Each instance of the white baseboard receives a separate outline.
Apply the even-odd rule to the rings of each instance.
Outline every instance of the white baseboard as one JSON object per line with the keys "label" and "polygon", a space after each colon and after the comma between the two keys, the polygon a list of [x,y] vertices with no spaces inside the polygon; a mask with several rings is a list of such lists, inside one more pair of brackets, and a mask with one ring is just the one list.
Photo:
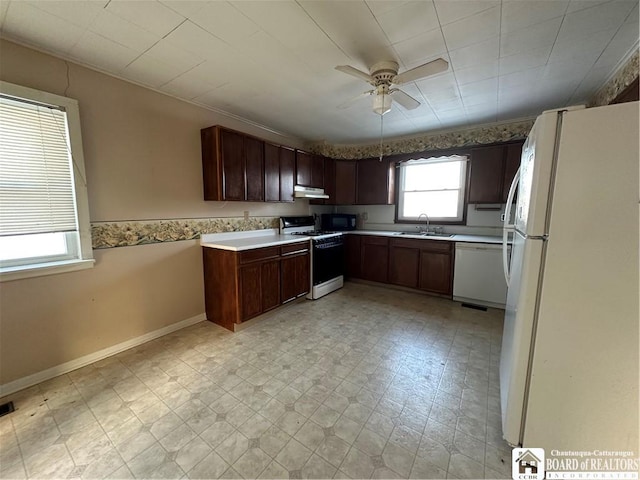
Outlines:
{"label": "white baseboard", "polygon": [[8,383],[0,385],[0,398],[18,391],[32,386],[60,375],[65,374],[82,367],[119,353],[181,329],[206,320],[206,314],[204,313],[198,315],[137,337],[98,351],[64,363]]}

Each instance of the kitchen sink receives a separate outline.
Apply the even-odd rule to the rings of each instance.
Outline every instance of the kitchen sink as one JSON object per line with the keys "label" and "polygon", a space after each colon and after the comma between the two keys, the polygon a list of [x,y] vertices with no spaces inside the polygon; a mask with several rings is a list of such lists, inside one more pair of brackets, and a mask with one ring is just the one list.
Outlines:
{"label": "kitchen sink", "polygon": [[420,236],[427,237],[433,237],[448,238],[453,236],[454,234],[443,233],[429,232],[395,232],[394,235]]}

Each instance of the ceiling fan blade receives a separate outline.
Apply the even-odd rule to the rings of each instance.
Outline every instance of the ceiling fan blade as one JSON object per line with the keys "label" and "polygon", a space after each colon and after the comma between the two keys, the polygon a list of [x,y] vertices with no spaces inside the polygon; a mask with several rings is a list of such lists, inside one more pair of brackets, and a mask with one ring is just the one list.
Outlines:
{"label": "ceiling fan blade", "polygon": [[398,75],[391,82],[398,85],[436,74],[448,70],[448,62],[441,58],[440,58],[409,70]]}
{"label": "ceiling fan blade", "polygon": [[335,67],[335,69],[342,72],[355,77],[363,80],[370,83],[374,79],[368,74],[351,66],[347,65],[341,65]]}
{"label": "ceiling fan blade", "polygon": [[371,95],[376,91],[374,90],[370,90],[356,96],[338,105],[336,108],[341,109],[345,109],[351,107],[354,103],[363,98]]}
{"label": "ceiling fan blade", "polygon": [[420,106],[420,102],[401,90],[394,89],[391,93],[393,99],[406,109],[411,110],[416,108]]}

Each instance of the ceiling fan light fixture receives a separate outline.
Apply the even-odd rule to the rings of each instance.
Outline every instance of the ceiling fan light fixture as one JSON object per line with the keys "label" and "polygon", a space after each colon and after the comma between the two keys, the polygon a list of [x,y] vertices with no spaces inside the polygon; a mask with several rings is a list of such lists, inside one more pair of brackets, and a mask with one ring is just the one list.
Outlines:
{"label": "ceiling fan light fixture", "polygon": [[373,111],[379,115],[383,115],[387,113],[391,110],[392,100],[391,96],[387,94],[383,93],[382,94],[374,95],[373,98]]}

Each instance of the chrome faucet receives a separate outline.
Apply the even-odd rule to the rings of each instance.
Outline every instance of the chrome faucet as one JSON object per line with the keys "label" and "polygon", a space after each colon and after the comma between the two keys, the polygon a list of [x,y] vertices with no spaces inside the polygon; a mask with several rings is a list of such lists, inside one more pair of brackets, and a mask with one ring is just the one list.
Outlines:
{"label": "chrome faucet", "polygon": [[[425,227],[424,233],[428,233],[429,231],[429,225],[430,221],[429,216],[425,213],[421,213],[418,218],[418,222],[419,222],[421,217],[423,216],[426,217],[426,229]],[[423,232],[419,225],[418,227],[418,231],[422,233]]]}

